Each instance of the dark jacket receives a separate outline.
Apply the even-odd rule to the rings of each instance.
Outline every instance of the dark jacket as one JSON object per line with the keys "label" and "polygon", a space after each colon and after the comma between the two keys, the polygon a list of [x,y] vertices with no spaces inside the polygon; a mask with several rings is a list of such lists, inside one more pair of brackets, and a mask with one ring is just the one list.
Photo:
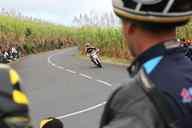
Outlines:
{"label": "dark jacket", "polygon": [[[192,82],[192,63],[185,55],[185,49],[178,47],[179,43],[172,41],[168,41],[163,45],[162,43],[151,48],[145,52],[137,58],[135,60],[129,68],[129,72],[132,79],[128,82],[124,84],[112,94],[105,107],[101,121],[100,128],[167,128],[170,124],[166,123],[174,123],[175,126],[172,126],[175,128],[178,122],[183,119],[187,118],[191,118],[192,112]],[[142,75],[143,73],[146,79],[142,79]],[[184,126],[192,127],[192,125],[190,124]]]}

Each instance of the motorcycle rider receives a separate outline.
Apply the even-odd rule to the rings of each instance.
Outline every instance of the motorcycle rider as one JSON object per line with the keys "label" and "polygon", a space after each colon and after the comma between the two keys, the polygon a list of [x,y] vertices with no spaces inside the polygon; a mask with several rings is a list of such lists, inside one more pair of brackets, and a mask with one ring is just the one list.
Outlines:
{"label": "motorcycle rider", "polygon": [[85,46],[85,52],[89,58],[90,58],[92,62],[100,68],[102,68],[102,66],[99,56],[97,55],[100,50],[98,48],[94,47],[89,43],[86,43]]}
{"label": "motorcycle rider", "polygon": [[98,53],[100,50],[97,48],[93,46],[89,43],[86,43],[85,46],[85,54],[86,52],[87,56],[91,56],[89,55],[94,51],[96,51]]}
{"label": "motorcycle rider", "polygon": [[114,92],[108,100],[104,110],[100,124],[100,128],[192,128],[192,83],[191,85],[192,77],[192,62],[185,55],[185,48],[179,47],[181,43],[176,40],[176,27],[184,25],[190,20],[192,13],[192,4],[191,0],[113,0],[113,5],[115,13],[121,18],[123,27],[122,27],[124,36],[131,52],[135,59],[134,60],[128,69],[131,79],[130,81],[125,83]]}

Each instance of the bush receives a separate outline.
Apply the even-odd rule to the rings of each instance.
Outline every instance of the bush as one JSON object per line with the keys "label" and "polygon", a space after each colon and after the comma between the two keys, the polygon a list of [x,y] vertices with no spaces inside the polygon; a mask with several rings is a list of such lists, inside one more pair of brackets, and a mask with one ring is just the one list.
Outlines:
{"label": "bush", "polygon": [[32,43],[27,43],[23,45],[23,47],[27,54],[31,54],[34,53],[33,48],[33,47]]}

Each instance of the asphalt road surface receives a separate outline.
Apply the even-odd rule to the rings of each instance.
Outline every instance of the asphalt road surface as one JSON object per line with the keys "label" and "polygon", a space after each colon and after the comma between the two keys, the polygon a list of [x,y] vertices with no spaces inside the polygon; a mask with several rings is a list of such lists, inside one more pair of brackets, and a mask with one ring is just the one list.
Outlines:
{"label": "asphalt road surface", "polygon": [[53,116],[59,118],[64,122],[65,128],[98,128],[100,119],[103,109],[105,102],[113,91],[119,86],[121,82],[129,79],[128,74],[125,66],[119,66],[108,64],[104,64],[104,68],[100,69],[95,67],[92,63],[87,60],[82,60],[74,56],[78,53],[78,48],[66,48],[68,49],[54,51],[46,53],[42,53],[37,55],[32,55],[24,58],[15,63],[11,64],[13,68],[14,68],[18,71],[22,78],[23,89],[26,91],[30,99],[30,103],[31,113],[35,127],[38,127],[39,120],[43,118]]}

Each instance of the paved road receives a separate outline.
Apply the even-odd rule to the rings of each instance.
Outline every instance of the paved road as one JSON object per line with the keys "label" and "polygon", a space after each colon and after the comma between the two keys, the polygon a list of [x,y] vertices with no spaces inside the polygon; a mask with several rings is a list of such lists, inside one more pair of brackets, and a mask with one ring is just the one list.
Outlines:
{"label": "paved road", "polygon": [[118,87],[121,82],[129,78],[126,71],[126,67],[107,64],[104,64],[104,68],[102,69],[95,68],[91,63],[85,60],[82,60],[74,56],[78,53],[77,48],[67,48],[67,49],[34,55],[29,56],[22,59],[18,62],[11,64],[19,73],[22,77],[23,83],[23,88],[27,93],[30,99],[31,112],[35,126],[37,127],[38,121],[43,117],[54,116],[60,118],[64,123],[66,128],[98,128],[100,117],[103,110],[104,101],[106,101],[109,96],[114,89]]}

